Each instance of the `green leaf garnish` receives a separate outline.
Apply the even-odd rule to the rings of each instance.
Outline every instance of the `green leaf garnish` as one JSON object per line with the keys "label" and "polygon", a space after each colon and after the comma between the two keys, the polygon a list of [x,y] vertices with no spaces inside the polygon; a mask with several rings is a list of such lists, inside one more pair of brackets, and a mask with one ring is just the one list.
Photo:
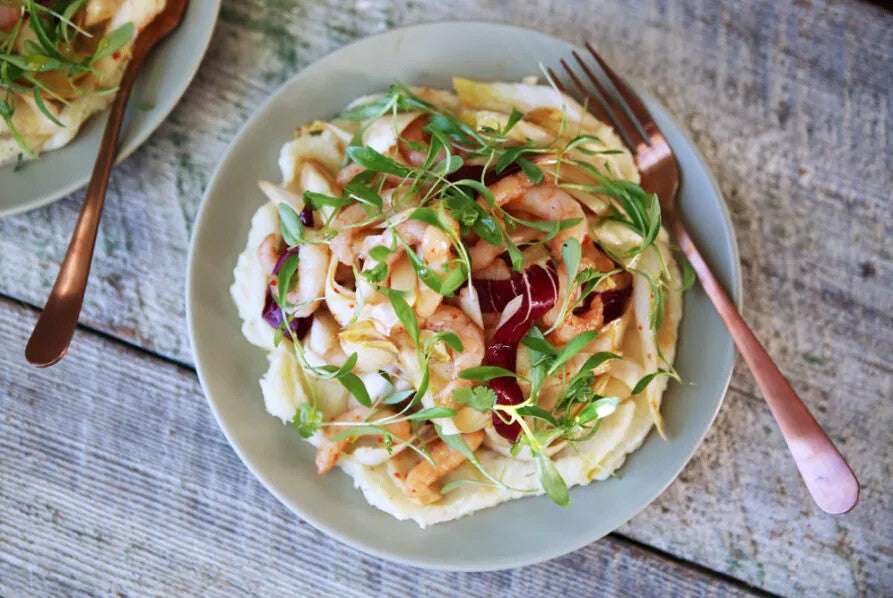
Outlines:
{"label": "green leaf garnish", "polygon": [[411,421],[421,421],[453,417],[457,414],[453,409],[438,406],[424,409],[407,416],[407,419]]}
{"label": "green leaf garnish", "polygon": [[522,407],[517,410],[519,415],[524,416],[528,416],[538,418],[548,422],[553,426],[557,427],[559,423],[551,413],[540,407],[535,405],[527,405],[529,406]]}
{"label": "green leaf garnish", "polygon": [[291,254],[286,259],[281,266],[277,276],[277,294],[276,299],[278,304],[283,307],[286,303],[286,297],[293,285],[299,261],[299,254]]}
{"label": "green leaf garnish", "polygon": [[466,405],[479,411],[485,412],[491,410],[496,401],[496,397],[495,393],[491,388],[484,386],[478,386],[474,387],[463,387],[453,390],[453,396],[458,403]]}
{"label": "green leaf garnish", "polygon": [[577,422],[581,424],[587,423],[596,419],[600,419],[606,417],[615,411],[620,402],[619,397],[606,397],[589,404],[580,411],[576,417]]}
{"label": "green leaf garnish", "polygon": [[318,210],[324,206],[329,206],[337,209],[351,204],[352,200],[349,198],[344,196],[340,197],[334,197],[319,193],[306,190],[303,197],[306,203],[314,210]]}
{"label": "green leaf garnish", "polygon": [[346,373],[337,378],[338,380],[354,397],[360,404],[366,407],[371,407],[372,403],[371,399],[365,386],[360,378],[354,374],[350,373]]}
{"label": "green leaf garnish", "polygon": [[460,379],[476,381],[486,381],[502,377],[512,377],[516,378],[520,376],[510,370],[496,366],[478,366],[463,370],[457,375]]}
{"label": "green leaf garnish", "polygon": [[278,205],[278,212],[280,219],[280,228],[283,239],[290,248],[300,244],[304,241],[305,228],[299,216],[291,206],[283,202]]}
{"label": "green leaf garnish", "polygon": [[385,262],[389,256],[393,253],[394,250],[388,247],[384,246],[376,246],[371,249],[369,253],[370,257],[379,262]]}
{"label": "green leaf garnish", "polygon": [[531,161],[524,159],[518,159],[518,163],[522,170],[534,184],[538,185],[544,183],[545,175],[541,168]]}
{"label": "green leaf garnish", "polygon": [[383,155],[372,148],[367,146],[352,146],[347,148],[347,155],[356,163],[372,171],[395,175],[401,177],[407,177],[411,173],[410,169]]}
{"label": "green leaf garnish", "polygon": [[511,131],[518,122],[524,118],[524,114],[517,109],[513,107],[510,114],[509,118],[505,126],[502,131],[502,135],[504,136],[510,131]]}
{"label": "green leaf garnish", "polygon": [[420,330],[417,318],[414,312],[403,297],[397,292],[391,289],[380,287],[379,291],[385,294],[394,309],[395,313],[409,335],[415,345],[419,345]]}
{"label": "green leaf garnish", "polygon": [[301,403],[292,419],[292,424],[296,431],[304,438],[310,438],[321,427],[323,420],[323,414],[308,403]]}
{"label": "green leaf garnish", "polygon": [[548,496],[559,506],[567,506],[571,503],[567,486],[554,463],[544,452],[540,451],[535,454],[535,461],[538,478],[543,489]]}
{"label": "green leaf garnish", "polygon": [[581,334],[575,337],[562,348],[551,364],[548,370],[549,375],[554,373],[565,363],[577,354],[598,336],[598,331],[589,331]]}
{"label": "green leaf garnish", "polygon": [[537,351],[554,357],[558,355],[558,351],[556,348],[543,338],[532,337],[528,335],[523,338],[521,342],[524,345]]}
{"label": "green leaf garnish", "polygon": [[130,40],[134,38],[135,30],[135,25],[131,22],[123,25],[105,35],[98,43],[96,51],[91,60],[91,64],[96,62],[103,57],[110,56],[124,47]]}
{"label": "green leaf garnish", "polygon": [[660,374],[665,372],[659,370],[648,374],[644,376],[638,381],[634,387],[631,392],[632,395],[637,395],[644,391],[654,378]]}

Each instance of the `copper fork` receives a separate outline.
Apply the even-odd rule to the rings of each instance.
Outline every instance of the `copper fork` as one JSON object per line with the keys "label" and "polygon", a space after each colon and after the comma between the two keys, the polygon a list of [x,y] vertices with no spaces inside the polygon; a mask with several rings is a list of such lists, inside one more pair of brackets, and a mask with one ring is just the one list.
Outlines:
{"label": "copper fork", "polygon": [[[634,156],[641,175],[641,185],[646,191],[658,194],[663,219],[673,234],[682,252],[691,264],[702,286],[727,328],[770,408],[810,494],[821,509],[832,514],[842,514],[852,509],[858,501],[860,491],[858,482],[846,461],[800,399],[737,310],[697,249],[676,210],[676,197],[680,182],[679,168],[670,146],[649,112],[633,90],[611,69],[590,44],[585,44],[595,64],[588,63],[578,51],[572,52],[582,76],[563,58],[560,64],[597,118],[612,124]],[[554,83],[565,91],[551,67],[548,72]],[[605,78],[596,76],[596,65]]]}
{"label": "copper fork", "polygon": [[26,347],[25,356],[30,364],[40,367],[50,366],[59,361],[66,353],[76,328],[84,297],[110,173],[118,151],[118,139],[130,93],[145,58],[157,43],[179,26],[190,0],[168,0],[166,6],[140,34],[135,40],[130,61],[126,68],[113,101],[100,148],[81,211],[57,279]]}

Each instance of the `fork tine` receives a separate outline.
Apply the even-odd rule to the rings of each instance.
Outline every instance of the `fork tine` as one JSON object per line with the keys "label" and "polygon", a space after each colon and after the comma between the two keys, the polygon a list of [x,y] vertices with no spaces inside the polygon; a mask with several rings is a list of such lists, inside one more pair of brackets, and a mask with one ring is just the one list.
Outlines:
{"label": "fork tine", "polygon": [[627,134],[625,130],[621,125],[615,113],[610,107],[603,96],[600,88],[596,86],[594,89],[595,93],[590,92],[577,75],[563,58],[559,61],[583,97],[589,100],[590,108],[598,107],[601,111],[596,116],[602,120],[606,118],[610,120],[614,127],[620,135],[625,145],[629,148],[631,152],[636,153],[636,146]]}
{"label": "fork tine", "polygon": [[617,116],[615,127],[620,129],[626,133],[632,143],[632,150],[635,155],[638,144],[646,139],[634,122],[634,120],[622,105],[617,111],[617,102],[612,100],[613,95],[609,89],[598,79],[590,68],[577,52],[573,51],[573,55],[577,62],[585,73],[591,83],[599,92],[602,97],[607,98],[608,103],[613,104],[614,112]]}
{"label": "fork tine", "polygon": [[643,140],[650,146],[650,137],[645,128],[653,124],[653,119],[650,113],[644,106],[635,93],[608,65],[595,50],[590,43],[586,41],[585,46],[610,80],[621,99],[620,104],[627,117],[632,121]]}
{"label": "fork tine", "polygon": [[[593,98],[587,91],[575,74],[569,67],[563,59],[560,62],[582,95],[584,100],[588,105],[588,109],[595,111],[596,117],[603,121],[609,118],[609,116],[604,109],[604,102],[600,99]],[[561,89],[567,93],[565,89]]]}
{"label": "fork tine", "polygon": [[560,81],[558,77],[551,67],[547,67],[546,71],[552,83],[558,88],[561,93],[567,93],[565,88]]}

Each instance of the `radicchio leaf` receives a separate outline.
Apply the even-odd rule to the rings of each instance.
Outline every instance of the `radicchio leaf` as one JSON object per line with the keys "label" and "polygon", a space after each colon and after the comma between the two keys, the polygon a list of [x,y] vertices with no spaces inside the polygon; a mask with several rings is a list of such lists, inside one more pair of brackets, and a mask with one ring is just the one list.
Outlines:
{"label": "radicchio leaf", "polygon": [[[262,319],[275,330],[281,326],[283,319],[282,310],[273,298],[272,286],[268,285],[263,309],[261,315]],[[291,331],[298,339],[302,339],[309,330],[312,323],[312,316],[307,317],[293,318],[289,319],[289,327]],[[288,248],[281,254],[272,272],[275,277],[287,259],[291,256],[299,252],[299,247]],[[312,225],[313,218],[311,211],[309,219],[310,225]],[[305,220],[304,215],[306,208],[301,214],[302,223]],[[288,334],[285,338],[290,338]]]}
{"label": "radicchio leaf", "polygon": [[[502,317],[498,327],[487,347],[484,364],[514,370],[518,345],[535,322],[554,306],[558,293],[558,280],[554,270],[535,264],[507,281],[473,281],[476,290],[482,294],[481,303],[483,311],[502,311]],[[512,377],[501,377],[490,381],[489,386],[496,394],[498,404],[511,405],[523,402],[523,395],[516,379]],[[518,422],[506,423],[495,412],[492,417],[494,428],[502,436],[511,442],[516,442],[522,430]],[[496,285],[478,283],[505,283]]]}
{"label": "radicchio leaf", "polygon": [[308,228],[312,228],[314,225],[314,218],[313,211],[309,205],[305,205],[305,206],[299,215],[300,220],[303,225]]}
{"label": "radicchio leaf", "polygon": [[495,280],[472,279],[472,283],[478,295],[482,313],[501,313],[512,299],[520,295],[524,290],[524,282],[526,271],[514,271],[509,279]]}
{"label": "radicchio leaf", "polygon": [[574,311],[574,315],[581,315],[589,310],[596,296],[598,296],[602,304],[603,321],[605,325],[617,319],[623,315],[632,292],[632,285],[625,288],[590,293]]}
{"label": "radicchio leaf", "polygon": [[[262,314],[262,319],[274,329],[278,329],[282,323],[282,311],[279,305],[274,301],[271,289],[268,287]],[[289,318],[289,327],[294,335],[299,339],[303,338],[309,330],[313,320],[312,315],[307,317]],[[290,338],[287,334],[285,338]]]}

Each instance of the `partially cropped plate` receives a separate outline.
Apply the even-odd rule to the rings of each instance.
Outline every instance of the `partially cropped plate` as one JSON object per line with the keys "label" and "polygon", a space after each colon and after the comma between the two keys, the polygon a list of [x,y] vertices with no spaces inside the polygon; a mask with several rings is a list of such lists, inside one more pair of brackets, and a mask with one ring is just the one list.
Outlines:
{"label": "partially cropped plate", "polygon": [[[677,365],[687,384],[671,384],[663,400],[668,441],[652,432],[641,449],[630,456],[616,478],[571,490],[572,506],[562,509],[544,497],[520,499],[422,530],[413,522],[401,522],[367,504],[348,476],[337,470],[323,477],[315,473],[312,447],[300,439],[292,429],[266,413],[258,382],[267,365],[264,354],[241,337],[239,317],[228,292],[237,256],[244,247],[252,214],[265,200],[257,188],[256,179],[278,180],[277,157],[280,148],[298,124],[331,117],[355,97],[385,89],[395,78],[413,85],[449,87],[453,74],[481,80],[515,80],[540,72],[538,64],[555,65],[575,48],[564,41],[525,29],[486,23],[440,23],[399,29],[354,43],[318,61],[289,81],[254,115],[234,141],[212,178],[196,223],[189,260],[187,306],[191,339],[201,382],[221,428],[244,463],[271,492],[299,516],[325,532],[365,552],[410,565],[457,570],[483,570],[515,567],[545,560],[573,551],[609,533],[654,500],[683,468],[706,433],[721,404],[732,370],[735,352],[729,336],[700,288],[688,291],[680,332]],[[696,240],[719,277],[736,298],[741,296],[739,261],[728,214],[715,183],[695,148],[665,109],[647,94],[645,99],[676,152],[684,175],[680,206]]]}
{"label": "partially cropped plate", "polygon": [[[135,151],[168,116],[184,93],[196,72],[208,46],[215,26],[221,0],[192,0],[180,27],[159,45],[148,58],[134,87],[121,134],[119,162]],[[14,165],[0,166],[0,217],[41,207],[77,190],[88,182],[99,149],[108,111],[103,111],[87,121],[73,141],[61,149],[45,153],[37,160],[23,163],[17,172]]]}

